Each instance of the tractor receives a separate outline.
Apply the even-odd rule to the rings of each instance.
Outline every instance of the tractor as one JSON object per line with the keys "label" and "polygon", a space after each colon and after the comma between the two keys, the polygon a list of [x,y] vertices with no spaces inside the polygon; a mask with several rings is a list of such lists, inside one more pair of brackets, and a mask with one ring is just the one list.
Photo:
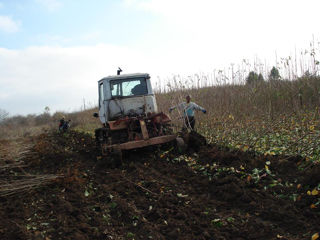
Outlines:
{"label": "tractor", "polygon": [[99,112],[93,115],[101,120],[102,127],[95,130],[96,142],[103,156],[112,156],[118,160],[122,160],[122,151],[129,150],[155,145],[159,145],[167,143],[173,143],[178,145],[179,149],[185,148],[184,140],[176,135],[173,131],[170,117],[164,113],[158,111],[156,100],[151,84],[150,77],[148,73],[126,74],[121,75],[119,70],[117,75],[106,77],[98,81],[99,103]]}

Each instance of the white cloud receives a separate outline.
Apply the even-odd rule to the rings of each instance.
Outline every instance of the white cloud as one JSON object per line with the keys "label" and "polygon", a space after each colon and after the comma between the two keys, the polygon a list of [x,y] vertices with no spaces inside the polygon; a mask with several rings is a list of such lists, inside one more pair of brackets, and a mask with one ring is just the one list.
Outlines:
{"label": "white cloud", "polygon": [[53,111],[58,110],[63,110],[72,111],[81,106],[83,98],[88,102],[97,102],[97,81],[108,75],[115,75],[116,71],[119,65],[127,73],[147,70],[143,64],[143,56],[137,52],[123,47],[102,44],[94,46],[83,46],[66,48],[58,47],[30,47],[23,50],[12,50],[0,48],[0,108],[3,108],[13,114],[39,113],[43,110],[45,106],[49,106]]}
{"label": "white cloud", "polygon": [[1,16],[0,14],[0,31],[11,33],[17,32],[19,29],[19,23],[13,20],[11,17],[7,16]]}
{"label": "white cloud", "polygon": [[68,38],[61,35],[42,34],[41,34],[34,36],[34,41],[41,44],[50,45],[62,45],[67,44],[71,42],[72,42],[72,38]]}
{"label": "white cloud", "polygon": [[299,48],[306,45],[311,40],[313,33],[316,37],[320,36],[317,17],[320,6],[320,1],[316,0],[303,1],[295,0],[284,0],[280,1],[276,0],[261,1],[251,0],[227,0],[223,1],[201,0],[125,0],[123,5],[152,13],[159,17],[164,29],[171,29],[169,38],[171,42],[174,38],[178,43],[176,47],[183,52],[195,52],[196,55],[201,56],[208,55],[206,60],[220,58],[225,60],[240,59],[249,56],[257,55],[263,58],[273,56],[275,51],[279,51],[289,54],[295,47]]}
{"label": "white cloud", "polygon": [[62,5],[62,3],[58,0],[35,0],[36,2],[40,4],[46,8],[50,11],[53,11],[59,9]]}
{"label": "white cloud", "polygon": [[169,58],[165,55],[160,55],[157,53],[150,54],[125,47],[103,44],[92,46],[65,47],[53,46],[31,47],[21,50],[11,50],[0,47],[0,108],[6,109],[12,114],[17,114],[38,113],[42,112],[45,106],[49,106],[52,111],[61,110],[73,111],[81,106],[83,98],[92,103],[97,101],[97,81],[106,76],[111,75],[115,75],[118,67],[121,67],[125,73],[146,72],[150,73],[153,78],[153,85],[157,80],[157,75],[168,76],[172,72],[176,71],[180,73],[187,67],[188,71],[195,70],[191,62],[185,61],[181,61],[180,55]]}

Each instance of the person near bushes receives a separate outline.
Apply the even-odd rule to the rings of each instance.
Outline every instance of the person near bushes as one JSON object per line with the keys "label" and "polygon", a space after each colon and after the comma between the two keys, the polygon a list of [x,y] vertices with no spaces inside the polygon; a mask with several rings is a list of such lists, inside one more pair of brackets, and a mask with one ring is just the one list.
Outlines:
{"label": "person near bushes", "polygon": [[176,106],[171,107],[169,110],[170,114],[174,109],[178,108],[178,109],[183,111],[184,122],[186,127],[192,130],[194,130],[195,126],[195,110],[202,111],[205,115],[206,111],[203,107],[202,107],[193,102],[191,102],[191,97],[192,96],[188,95],[186,97],[186,102],[183,102],[179,104]]}
{"label": "person near bushes", "polygon": [[63,127],[65,123],[65,118],[63,115],[59,122],[59,131],[62,131],[63,129]]}
{"label": "person near bushes", "polygon": [[64,115],[61,120],[60,118],[59,125],[59,131],[62,132],[66,132],[68,129],[70,125],[71,120],[66,121]]}

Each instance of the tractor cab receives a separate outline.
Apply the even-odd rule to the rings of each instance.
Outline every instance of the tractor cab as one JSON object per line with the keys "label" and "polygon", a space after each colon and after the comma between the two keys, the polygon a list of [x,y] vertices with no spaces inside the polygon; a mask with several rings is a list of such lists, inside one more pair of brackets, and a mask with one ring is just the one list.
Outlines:
{"label": "tractor cab", "polygon": [[155,97],[151,85],[149,74],[141,73],[136,74],[127,74],[105,77],[98,82],[99,92],[99,117],[101,122],[105,125],[108,121],[112,121],[129,116],[127,117],[141,116],[156,113],[158,111]]}

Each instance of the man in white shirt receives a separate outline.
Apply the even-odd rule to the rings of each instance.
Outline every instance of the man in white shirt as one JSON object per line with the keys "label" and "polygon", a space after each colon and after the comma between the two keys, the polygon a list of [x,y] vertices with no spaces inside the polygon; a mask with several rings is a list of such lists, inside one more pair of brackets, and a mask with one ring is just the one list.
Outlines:
{"label": "man in white shirt", "polygon": [[203,112],[204,113],[206,113],[206,110],[202,107],[193,102],[191,102],[191,98],[190,95],[187,95],[186,98],[186,102],[183,102],[176,106],[171,107],[169,110],[170,114],[171,112],[171,111],[177,108],[183,111],[185,121],[185,125],[192,130],[194,130],[195,122],[194,112],[195,110],[199,110]]}

